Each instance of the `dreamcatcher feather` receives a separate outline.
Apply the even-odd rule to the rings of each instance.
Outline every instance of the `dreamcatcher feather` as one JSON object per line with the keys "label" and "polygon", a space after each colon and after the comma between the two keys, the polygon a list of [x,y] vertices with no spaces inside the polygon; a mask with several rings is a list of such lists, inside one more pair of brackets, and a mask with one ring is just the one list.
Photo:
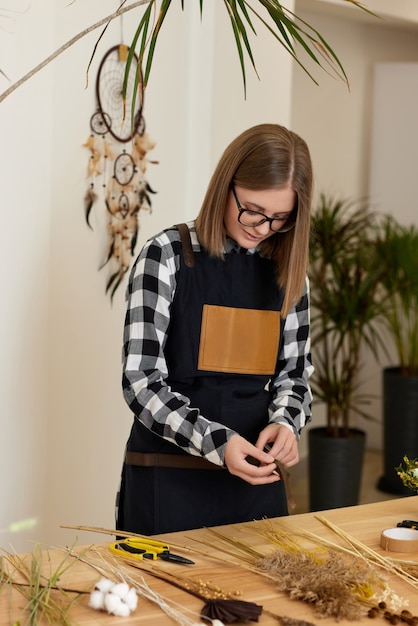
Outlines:
{"label": "dreamcatcher feather", "polygon": [[[107,210],[107,248],[100,269],[108,265],[109,273],[106,285],[106,291],[112,299],[130,265],[135,249],[139,227],[139,211],[144,210],[151,210],[151,194],[155,193],[149,184],[145,176],[148,164],[157,162],[148,160],[147,153],[156,146],[145,130],[145,122],[143,116],[143,89],[137,89],[138,60],[132,64],[127,81],[126,101],[122,95],[125,76],[125,68],[128,51],[127,46],[119,45],[108,49],[101,62],[96,79],[96,104],[97,108],[90,121],[91,134],[83,146],[89,150],[90,156],[87,171],[89,182],[84,201],[85,217],[88,226],[92,228],[90,218],[93,207],[98,201],[97,182],[101,180],[105,206]],[[131,121],[126,113],[126,102],[132,103],[132,112]]]}

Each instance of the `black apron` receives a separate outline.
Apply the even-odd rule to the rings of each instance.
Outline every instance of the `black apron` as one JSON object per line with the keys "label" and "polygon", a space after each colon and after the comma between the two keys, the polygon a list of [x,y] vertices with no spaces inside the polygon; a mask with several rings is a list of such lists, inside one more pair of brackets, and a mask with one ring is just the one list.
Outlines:
{"label": "black apron", "polygon": [[[226,254],[223,261],[202,251],[194,254],[194,267],[187,267],[182,253],[167,340],[164,350],[169,372],[167,383],[174,391],[182,393],[191,400],[190,407],[198,407],[204,418],[226,425],[254,444],[260,432],[268,423],[268,408],[270,401],[268,386],[271,376],[205,371],[197,368],[203,306],[207,304],[253,310],[280,311],[283,296],[277,285],[274,262],[251,254]],[[252,486],[243,480],[230,474],[227,469],[186,469],[163,467],[143,467],[124,464],[118,503],[117,529],[142,534],[157,534],[287,515],[288,511],[283,480],[267,485]],[[127,445],[129,451],[185,455],[182,449],[153,433],[135,419]]]}

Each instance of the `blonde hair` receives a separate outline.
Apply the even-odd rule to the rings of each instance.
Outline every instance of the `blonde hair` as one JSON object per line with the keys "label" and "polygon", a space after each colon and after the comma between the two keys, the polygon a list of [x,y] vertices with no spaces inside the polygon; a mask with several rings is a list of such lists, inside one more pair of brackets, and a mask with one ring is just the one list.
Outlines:
{"label": "blonde hair", "polygon": [[245,131],[229,144],[221,157],[211,179],[196,222],[197,235],[202,246],[213,256],[223,257],[226,237],[223,219],[230,189],[232,183],[247,189],[256,190],[291,188],[297,193],[297,215],[295,228],[287,233],[276,233],[272,235],[261,244],[260,249],[263,255],[276,261],[278,285],[286,291],[281,315],[286,316],[290,307],[298,302],[304,289],[309,253],[310,214],[312,197],[312,166],[309,150],[305,141],[293,132],[278,124],[260,124]]}

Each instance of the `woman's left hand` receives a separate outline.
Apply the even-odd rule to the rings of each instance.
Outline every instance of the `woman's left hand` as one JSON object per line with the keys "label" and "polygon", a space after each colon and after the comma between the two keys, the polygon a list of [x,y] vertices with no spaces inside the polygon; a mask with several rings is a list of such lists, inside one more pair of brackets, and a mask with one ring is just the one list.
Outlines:
{"label": "woman's left hand", "polygon": [[290,429],[283,425],[277,424],[270,424],[262,430],[255,445],[259,449],[263,450],[268,443],[270,445],[269,454],[282,463],[286,467],[293,466],[299,462],[299,457],[298,442],[296,436]]}

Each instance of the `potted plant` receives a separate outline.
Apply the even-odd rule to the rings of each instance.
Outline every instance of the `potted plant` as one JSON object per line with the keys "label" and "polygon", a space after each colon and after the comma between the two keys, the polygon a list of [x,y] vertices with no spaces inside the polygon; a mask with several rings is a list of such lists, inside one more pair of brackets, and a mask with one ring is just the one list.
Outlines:
{"label": "potted plant", "polygon": [[381,272],[373,244],[376,217],[368,209],[366,203],[331,199],[322,194],[312,217],[310,272],[312,323],[312,353],[315,370],[312,380],[314,404],[322,403],[326,410],[326,426],[311,428],[308,432],[310,510],[356,505],[358,501],[365,446],[365,432],[358,429],[355,421],[357,416],[370,417],[366,409],[372,398],[362,392],[359,374],[362,367],[363,349],[367,347],[376,356],[380,341],[375,322],[381,311],[381,303],[378,297]]}
{"label": "potted plant", "polygon": [[404,456],[416,458],[418,449],[418,228],[414,225],[405,226],[401,224],[392,216],[384,216],[376,240],[376,253],[382,266],[385,270],[382,276],[382,299],[385,305],[382,311],[382,318],[386,332],[392,341],[397,358],[396,366],[383,368],[383,443],[384,473],[377,485],[381,490],[402,495],[410,495],[410,490],[399,481],[395,468],[399,466]]}

